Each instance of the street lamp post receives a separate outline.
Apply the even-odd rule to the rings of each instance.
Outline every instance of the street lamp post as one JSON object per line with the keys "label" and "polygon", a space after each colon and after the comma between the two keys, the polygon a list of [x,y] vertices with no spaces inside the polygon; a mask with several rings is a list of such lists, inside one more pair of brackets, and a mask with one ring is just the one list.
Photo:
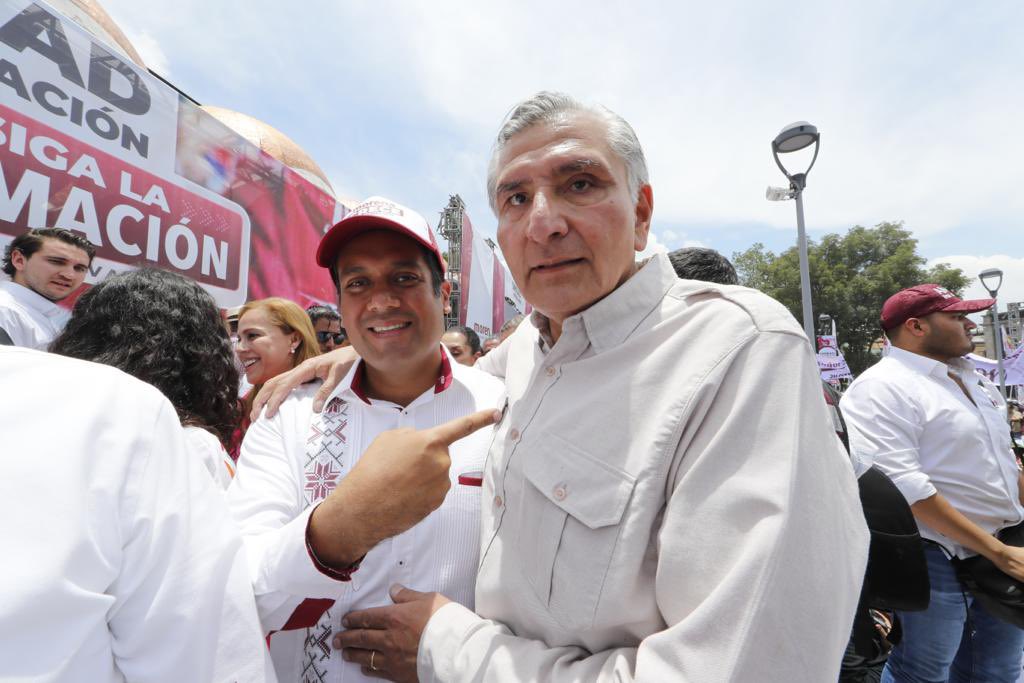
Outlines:
{"label": "street lamp post", "polygon": [[[806,185],[806,177],[816,161],[820,144],[820,135],[816,127],[805,121],[798,121],[784,128],[771,143],[772,151],[776,163],[790,182],[789,190],[769,187],[766,195],[769,200],[782,200],[792,198],[796,201],[803,326],[808,339],[815,345],[815,340],[810,287],[808,253],[803,211],[802,193]],[[779,155],[799,151],[814,144],[814,153],[808,168],[800,173],[790,173],[781,162]]]}
{"label": "street lamp post", "polygon": [[[998,302],[994,301],[991,309],[994,325],[994,333],[993,338],[996,349],[997,371],[1001,395],[1005,400],[1007,396],[1003,363],[1004,359],[1002,335],[998,315]],[[1001,286],[1003,274],[999,268],[991,268],[983,271],[978,275],[979,279],[992,298],[996,300],[998,291]]]}

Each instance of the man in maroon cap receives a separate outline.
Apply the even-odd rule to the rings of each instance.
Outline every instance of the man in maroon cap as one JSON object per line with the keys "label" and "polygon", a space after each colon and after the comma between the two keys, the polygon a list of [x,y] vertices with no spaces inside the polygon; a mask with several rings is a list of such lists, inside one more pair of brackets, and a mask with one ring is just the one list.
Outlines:
{"label": "man in maroon cap", "polygon": [[998,540],[997,533],[1024,520],[1021,475],[1011,449],[1004,402],[997,389],[962,357],[974,348],[969,333],[976,325],[965,316],[992,306],[994,299],[963,300],[939,285],[925,284],[899,291],[884,303],[880,323],[892,345],[888,355],[856,379],[840,402],[849,430],[851,450],[874,460],[874,464],[891,478],[909,502],[925,543],[931,591],[930,605],[926,611],[900,613],[904,638],[891,654],[881,681],[985,681],[1015,683],[1020,675],[1024,630],[993,617],[957,578],[951,559],[982,555],[1015,579],[1024,581],[1024,548],[1009,546]]}

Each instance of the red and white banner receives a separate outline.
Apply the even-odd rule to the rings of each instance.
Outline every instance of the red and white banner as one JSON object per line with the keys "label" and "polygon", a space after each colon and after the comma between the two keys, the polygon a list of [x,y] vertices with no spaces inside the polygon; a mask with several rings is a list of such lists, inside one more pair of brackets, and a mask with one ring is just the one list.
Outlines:
{"label": "red and white banner", "polygon": [[823,335],[817,337],[817,362],[823,381],[834,382],[841,379],[852,379],[852,374],[844,358],[834,335]]}
{"label": "red and white banner", "polygon": [[343,205],[251,144],[45,2],[0,0],[0,248],[30,227],[62,227],[83,232],[99,249],[87,282],[96,282],[112,272],[151,264],[189,276],[208,289],[222,308],[238,305],[249,299],[277,295],[305,304],[336,299],[328,273],[314,264],[315,249],[323,230],[345,214]]}
{"label": "red and white banner", "polygon": [[484,238],[475,234],[469,216],[464,213],[462,230],[460,285],[462,293],[459,315],[460,323],[470,327],[484,339],[497,335],[505,321],[518,314],[526,312],[526,304],[505,265]]}

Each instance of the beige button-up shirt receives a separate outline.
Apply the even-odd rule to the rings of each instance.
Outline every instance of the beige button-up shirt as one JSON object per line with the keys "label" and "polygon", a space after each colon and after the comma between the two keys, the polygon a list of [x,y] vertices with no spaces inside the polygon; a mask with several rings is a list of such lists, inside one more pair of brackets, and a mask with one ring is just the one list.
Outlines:
{"label": "beige button-up shirt", "polygon": [[420,643],[419,674],[422,681],[809,681],[835,681],[849,635],[866,562],[868,538],[851,467],[827,415],[815,362],[801,329],[780,304],[752,290],[677,279],[665,255],[657,255],[607,298],[564,321],[562,335],[549,349],[535,325],[521,325],[510,341],[506,378],[510,404],[497,431],[485,475],[481,554],[475,613],[457,604],[445,605],[429,622]]}

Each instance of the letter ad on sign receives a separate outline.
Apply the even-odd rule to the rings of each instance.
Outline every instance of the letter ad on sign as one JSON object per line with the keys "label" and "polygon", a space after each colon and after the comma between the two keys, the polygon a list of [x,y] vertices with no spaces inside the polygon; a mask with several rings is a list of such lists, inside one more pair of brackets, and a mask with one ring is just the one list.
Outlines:
{"label": "letter ad on sign", "polygon": [[0,0],[0,249],[28,228],[61,227],[82,232],[98,249],[87,283],[94,283],[114,272],[152,264],[196,279],[223,308],[240,305],[248,299],[282,295],[304,305],[336,301],[329,274],[314,263],[315,249],[325,229],[341,218],[347,210],[332,195],[274,159],[99,38],[43,1]]}

